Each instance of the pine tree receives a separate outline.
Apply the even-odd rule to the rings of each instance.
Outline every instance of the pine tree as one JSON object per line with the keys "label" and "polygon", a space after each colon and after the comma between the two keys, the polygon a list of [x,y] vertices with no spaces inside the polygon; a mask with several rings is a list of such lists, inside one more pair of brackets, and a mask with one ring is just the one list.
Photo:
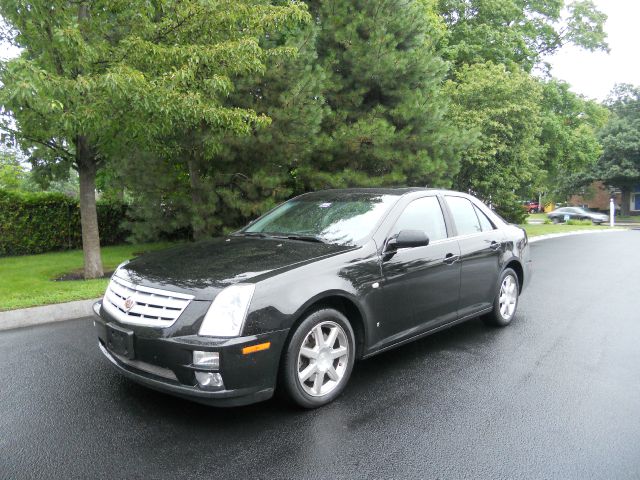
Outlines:
{"label": "pine tree", "polygon": [[439,35],[437,18],[423,1],[339,0],[329,2],[309,1],[312,13],[321,27],[318,39],[318,56],[326,76],[324,92],[328,109],[321,126],[322,130],[317,149],[309,161],[295,170],[297,190],[336,187],[388,185],[448,185],[457,169],[456,152],[460,143],[458,133],[445,118],[447,100],[441,93],[441,85],[448,66],[434,53],[434,41]]}

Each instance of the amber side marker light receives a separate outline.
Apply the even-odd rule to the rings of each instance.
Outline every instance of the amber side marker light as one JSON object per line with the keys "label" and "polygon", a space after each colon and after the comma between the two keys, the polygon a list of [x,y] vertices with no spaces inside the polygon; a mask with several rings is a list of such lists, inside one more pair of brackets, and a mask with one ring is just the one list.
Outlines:
{"label": "amber side marker light", "polygon": [[269,349],[271,344],[270,342],[266,342],[259,344],[250,346],[242,348],[242,353],[245,355],[260,351]]}

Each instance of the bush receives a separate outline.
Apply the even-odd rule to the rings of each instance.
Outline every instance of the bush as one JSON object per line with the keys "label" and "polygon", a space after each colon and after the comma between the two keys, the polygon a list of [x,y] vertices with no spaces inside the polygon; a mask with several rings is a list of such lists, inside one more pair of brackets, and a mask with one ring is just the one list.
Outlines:
{"label": "bush", "polygon": [[[77,249],[82,247],[79,201],[58,193],[37,193],[9,192],[0,190],[0,256],[35,254],[59,250]],[[126,215],[127,207],[121,203],[98,202],[97,207],[101,245],[110,245],[123,243],[129,233],[120,226]]]}
{"label": "bush", "polygon": [[590,225],[593,223],[589,220],[573,220],[571,219],[564,222],[568,225]]}
{"label": "bush", "polygon": [[502,205],[496,205],[495,208],[496,212],[509,222],[516,224],[524,224],[526,221],[527,213],[522,207],[519,202],[514,202],[512,203],[506,203]]}

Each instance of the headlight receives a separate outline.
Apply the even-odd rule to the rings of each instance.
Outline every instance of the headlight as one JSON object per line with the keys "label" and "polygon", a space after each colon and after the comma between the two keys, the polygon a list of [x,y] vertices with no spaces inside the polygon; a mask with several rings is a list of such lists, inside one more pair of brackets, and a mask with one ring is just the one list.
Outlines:
{"label": "headlight", "polygon": [[223,289],[215,298],[206,314],[199,331],[199,335],[204,336],[231,337],[240,335],[245,318],[255,289],[255,284],[237,284]]}

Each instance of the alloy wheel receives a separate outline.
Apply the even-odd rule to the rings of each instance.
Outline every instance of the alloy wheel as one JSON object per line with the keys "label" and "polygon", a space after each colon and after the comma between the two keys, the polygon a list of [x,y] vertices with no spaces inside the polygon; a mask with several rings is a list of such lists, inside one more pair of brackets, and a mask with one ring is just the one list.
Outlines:
{"label": "alloy wheel", "polygon": [[297,374],[300,385],[307,394],[315,397],[319,397],[329,394],[338,386],[344,377],[348,364],[350,352],[347,336],[343,328],[337,323],[330,321],[325,321],[314,326],[304,339],[299,351],[297,365]]}
{"label": "alloy wheel", "polygon": [[507,275],[503,280],[501,285],[499,299],[499,308],[501,316],[506,320],[510,320],[514,314],[516,307],[518,297],[517,284],[515,278],[511,275]]}

